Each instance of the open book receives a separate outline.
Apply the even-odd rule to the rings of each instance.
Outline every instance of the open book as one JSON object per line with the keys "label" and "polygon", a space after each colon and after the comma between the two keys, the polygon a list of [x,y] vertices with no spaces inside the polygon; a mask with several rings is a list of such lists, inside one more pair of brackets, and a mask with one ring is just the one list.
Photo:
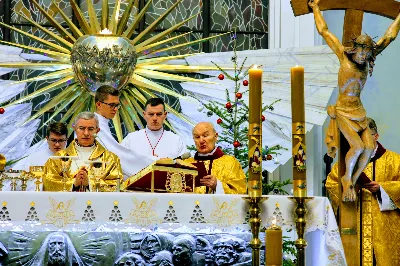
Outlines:
{"label": "open book", "polygon": [[190,163],[188,163],[180,159],[174,159],[176,160],[169,158],[163,158],[165,159],[160,159],[155,162],[156,165],[172,166],[177,167],[196,170],[197,168],[196,166]]}

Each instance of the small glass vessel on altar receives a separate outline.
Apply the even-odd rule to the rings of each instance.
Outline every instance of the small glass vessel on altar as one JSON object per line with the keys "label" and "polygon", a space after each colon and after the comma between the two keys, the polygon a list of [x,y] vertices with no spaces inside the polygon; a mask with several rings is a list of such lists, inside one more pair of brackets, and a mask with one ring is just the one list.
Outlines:
{"label": "small glass vessel on altar", "polygon": [[40,191],[40,184],[42,183],[41,180],[45,171],[45,166],[30,166],[29,171],[32,176],[32,177],[36,179],[35,184],[36,186],[35,191]]}
{"label": "small glass vessel on altar", "polygon": [[[2,179],[9,180],[10,180],[10,190],[13,191],[17,191],[17,182],[19,178],[23,171],[21,170],[13,170],[11,169],[5,172],[5,177]],[[2,183],[1,185],[3,185]]]}
{"label": "small glass vessel on altar", "polygon": [[44,173],[45,169],[45,166],[30,166],[29,171],[30,173],[36,177],[42,177]]}

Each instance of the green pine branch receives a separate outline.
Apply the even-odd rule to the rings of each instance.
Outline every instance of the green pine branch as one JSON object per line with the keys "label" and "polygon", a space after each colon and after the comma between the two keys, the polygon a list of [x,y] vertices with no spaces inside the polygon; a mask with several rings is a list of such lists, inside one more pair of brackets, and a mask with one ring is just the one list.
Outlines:
{"label": "green pine branch", "polygon": [[12,166],[14,164],[27,157],[28,156],[23,156],[25,157],[20,157],[22,158],[12,160],[6,161],[5,167]]}

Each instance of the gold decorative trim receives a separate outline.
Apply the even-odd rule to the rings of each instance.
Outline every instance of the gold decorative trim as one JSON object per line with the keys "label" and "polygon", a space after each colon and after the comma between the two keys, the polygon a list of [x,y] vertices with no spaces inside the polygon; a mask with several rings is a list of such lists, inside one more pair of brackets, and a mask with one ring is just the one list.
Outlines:
{"label": "gold decorative trim", "polygon": [[362,213],[362,227],[362,241],[362,247],[360,247],[362,254],[362,266],[373,266],[373,231],[372,208],[372,195],[367,192],[363,192]]}
{"label": "gold decorative trim", "polygon": [[75,202],[76,198],[73,198],[69,200],[57,202],[56,200],[51,197],[49,197],[49,201],[52,207],[52,209],[47,212],[46,214],[46,218],[47,219],[42,222],[46,224],[51,224],[57,227],[62,228],[63,228],[69,225],[69,224],[80,223],[80,221],[75,219],[75,213],[72,208]]}
{"label": "gold decorative trim", "polygon": [[174,193],[181,192],[185,192],[186,184],[185,175],[181,173],[179,173],[168,171],[167,174],[167,179],[165,185],[166,190],[169,192]]}
{"label": "gold decorative trim", "polygon": [[292,134],[306,134],[305,122],[295,122],[297,123],[292,123]]}
{"label": "gold decorative trim", "polygon": [[128,218],[126,220],[125,218],[125,223],[130,223],[144,227],[146,227],[152,224],[156,224],[161,222],[162,220],[159,219],[158,216],[156,209],[157,198],[153,198],[149,200],[143,200],[143,201],[136,199],[138,198],[133,197],[132,199],[134,207],[131,211]]}

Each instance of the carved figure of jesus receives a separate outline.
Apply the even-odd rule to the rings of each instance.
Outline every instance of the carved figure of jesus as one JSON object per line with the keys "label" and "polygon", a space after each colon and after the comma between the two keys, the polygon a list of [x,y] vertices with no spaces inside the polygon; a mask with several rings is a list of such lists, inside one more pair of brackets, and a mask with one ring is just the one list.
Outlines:
{"label": "carved figure of jesus", "polygon": [[352,40],[352,45],[349,47],[344,47],[335,35],[330,32],[320,10],[318,5],[321,0],[310,0],[309,5],[313,10],[316,26],[319,33],[323,38],[339,59],[340,67],[338,74],[338,81],[339,95],[335,105],[327,107],[327,112],[331,119],[327,134],[325,141],[328,147],[328,155],[334,158],[338,147],[337,127],[349,143],[350,148],[345,157],[346,170],[344,176],[340,177],[343,189],[342,201],[356,201],[355,185],[360,175],[367,165],[374,149],[374,141],[367,124],[366,111],[363,106],[360,97],[361,92],[366,82],[368,75],[372,75],[375,58],[380,53],[396,38],[400,28],[400,13],[396,18],[379,41],[375,43],[371,37],[367,35],[361,35]]}

